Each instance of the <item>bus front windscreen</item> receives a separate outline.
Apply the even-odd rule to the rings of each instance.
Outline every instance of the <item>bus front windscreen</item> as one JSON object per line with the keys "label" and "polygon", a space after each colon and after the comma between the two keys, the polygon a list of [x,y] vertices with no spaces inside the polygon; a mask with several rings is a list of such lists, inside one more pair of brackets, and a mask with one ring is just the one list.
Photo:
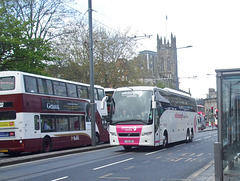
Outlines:
{"label": "bus front windscreen", "polygon": [[152,92],[150,91],[141,91],[143,90],[137,91],[130,90],[128,91],[116,91],[114,94],[114,109],[112,117],[112,121],[111,124],[150,124],[152,123],[152,119],[151,102]]}

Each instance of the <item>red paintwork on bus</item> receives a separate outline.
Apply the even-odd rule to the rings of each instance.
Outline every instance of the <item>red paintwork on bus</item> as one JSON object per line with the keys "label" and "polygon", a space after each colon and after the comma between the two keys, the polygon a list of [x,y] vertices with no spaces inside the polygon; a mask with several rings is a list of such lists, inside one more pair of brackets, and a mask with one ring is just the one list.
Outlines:
{"label": "red paintwork on bus", "polygon": [[[20,112],[37,113],[41,114],[42,113],[54,113],[73,114],[73,113],[77,114],[82,113],[80,114],[85,114],[85,112],[71,111],[65,111],[63,110],[59,111],[53,110],[55,111],[49,110],[42,110],[42,99],[65,100],[64,98],[48,96],[37,95],[25,94],[14,94],[10,95],[0,95],[0,102],[13,102],[13,106],[6,108],[0,108],[0,111],[10,111],[14,110],[18,113]],[[0,150],[8,150],[8,153],[33,152],[37,152],[42,150],[42,144],[43,138],[39,138],[37,139],[1,140],[0,143]],[[59,149],[66,148],[81,146],[91,145],[91,138],[86,134],[72,133],[66,134],[61,136],[62,133],[58,131],[56,135],[61,135],[55,137],[51,137],[52,145],[52,149],[55,150]],[[107,129],[102,129],[102,122],[100,114],[96,111],[96,124],[98,125],[100,136],[100,142],[109,142],[109,137]],[[74,135],[78,135],[80,139],[76,140],[72,139]],[[87,100],[80,100],[82,101],[87,103]],[[74,101],[80,101],[75,99],[71,99]]]}

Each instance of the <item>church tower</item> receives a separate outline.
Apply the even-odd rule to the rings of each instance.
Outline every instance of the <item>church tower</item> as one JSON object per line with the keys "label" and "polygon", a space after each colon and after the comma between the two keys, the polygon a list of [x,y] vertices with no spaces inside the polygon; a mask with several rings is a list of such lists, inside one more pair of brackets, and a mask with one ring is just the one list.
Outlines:
{"label": "church tower", "polygon": [[179,89],[178,71],[177,62],[177,55],[176,40],[176,36],[173,36],[173,34],[171,34],[171,38],[170,42],[164,36],[164,39],[163,39],[157,35],[157,65],[158,79],[163,82],[164,82],[165,86],[176,89]]}

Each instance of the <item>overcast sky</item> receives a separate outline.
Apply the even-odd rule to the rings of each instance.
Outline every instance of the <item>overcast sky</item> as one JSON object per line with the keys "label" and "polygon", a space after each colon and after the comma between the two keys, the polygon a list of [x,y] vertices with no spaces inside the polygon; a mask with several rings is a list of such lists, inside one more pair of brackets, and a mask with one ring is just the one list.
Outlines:
{"label": "overcast sky", "polygon": [[[178,57],[178,70],[180,81],[180,89],[186,91],[190,90],[194,98],[206,98],[209,88],[216,88],[216,69],[240,68],[240,52],[239,48],[240,36],[240,27],[239,23],[240,17],[240,1],[236,0],[92,0],[93,18],[100,22],[108,28],[119,30],[124,30],[129,26],[133,34],[137,36],[152,35],[151,38],[147,38],[139,41],[139,46],[138,51],[147,50],[156,51],[157,41],[157,35],[169,38],[172,32],[176,37],[178,48],[192,45],[192,48],[180,49],[177,51]],[[88,0],[76,0],[75,8],[85,14],[88,9]],[[197,76],[196,80],[188,77]],[[166,16],[168,17],[166,21]]]}

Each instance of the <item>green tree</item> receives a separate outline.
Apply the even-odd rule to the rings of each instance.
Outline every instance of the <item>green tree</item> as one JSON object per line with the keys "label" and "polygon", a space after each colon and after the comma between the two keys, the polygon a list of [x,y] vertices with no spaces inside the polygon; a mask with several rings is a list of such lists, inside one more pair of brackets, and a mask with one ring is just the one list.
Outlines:
{"label": "green tree", "polygon": [[1,37],[0,38],[0,71],[7,70],[16,70],[29,72],[36,73],[41,73],[46,65],[43,61],[49,60],[47,54],[50,50],[48,43],[40,38],[33,39],[29,39],[26,35],[26,31],[27,27],[31,22],[22,22],[13,16],[12,10],[6,9],[4,2],[1,2],[0,15],[0,28],[1,26],[0,33]]}
{"label": "green tree", "polygon": [[51,41],[62,34],[62,27],[64,27],[66,16],[68,19],[75,18],[76,12],[66,4],[73,1],[71,0],[4,0],[0,2],[0,23],[1,27],[0,32],[1,37],[0,38],[0,70],[17,70],[35,73],[39,74],[43,74],[46,66],[48,66],[54,59],[51,50]]}

